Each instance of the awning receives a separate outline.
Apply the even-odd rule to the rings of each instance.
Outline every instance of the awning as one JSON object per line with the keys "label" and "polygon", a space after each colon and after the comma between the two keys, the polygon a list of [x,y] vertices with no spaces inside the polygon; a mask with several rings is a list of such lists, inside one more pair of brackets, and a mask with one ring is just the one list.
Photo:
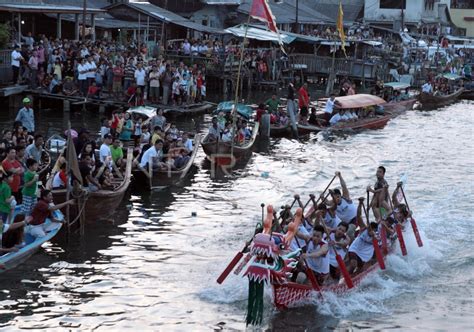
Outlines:
{"label": "awning", "polygon": [[[278,43],[279,39],[278,34],[274,33],[274,32],[254,27],[248,27],[246,34],[245,30],[246,30],[244,26],[238,26],[236,27],[229,28],[225,30],[225,31],[237,37],[244,38],[246,35],[248,39],[251,39],[263,41],[268,41]],[[285,33],[280,33],[280,38],[283,43],[289,44],[297,38],[289,36]]]}
{"label": "awning", "polygon": [[[66,13],[79,14],[83,13],[83,7],[76,6],[62,5],[40,4],[0,4],[0,11],[4,11],[18,13]],[[87,13],[104,13],[105,10],[94,8],[87,7],[86,10]]]}
{"label": "awning", "polygon": [[384,83],[384,87],[388,87],[393,89],[394,90],[403,90],[410,87],[410,84],[399,82],[387,82],[389,83]]}
{"label": "awning", "polygon": [[[238,103],[237,106],[237,113],[241,116],[249,120],[252,115],[253,111],[253,109],[249,106],[244,104]],[[219,112],[230,113],[231,113],[234,107],[235,103],[232,101],[226,101],[218,104],[217,108],[214,112],[214,114],[218,114]]]}
{"label": "awning", "polygon": [[365,41],[361,41],[365,44],[372,46],[380,46],[384,44],[382,42],[376,41],[367,40]]}
{"label": "awning", "polygon": [[357,94],[355,95],[339,97],[336,97],[336,101],[340,104],[335,106],[340,109],[344,109],[363,108],[383,104],[387,102],[383,99],[374,95],[364,94]]}

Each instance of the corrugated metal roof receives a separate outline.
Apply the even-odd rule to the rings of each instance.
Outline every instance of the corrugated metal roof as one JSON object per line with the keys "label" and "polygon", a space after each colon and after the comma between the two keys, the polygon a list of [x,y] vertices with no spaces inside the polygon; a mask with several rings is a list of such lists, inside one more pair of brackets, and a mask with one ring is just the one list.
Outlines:
{"label": "corrugated metal roof", "polygon": [[[256,40],[278,42],[279,40],[278,35],[275,33],[266,29],[265,27],[257,25],[250,25],[247,31],[247,38]],[[318,37],[317,37],[298,34],[284,31],[285,32],[280,32],[280,38],[283,43],[289,44],[295,41],[301,41],[311,43],[318,43],[324,40]],[[236,36],[241,38],[245,36],[245,25],[239,25],[234,27],[226,29],[226,31]]]}
{"label": "corrugated metal roof", "polygon": [[[57,12],[82,13],[83,8],[78,6],[60,5],[44,4],[17,4],[11,3],[13,4],[0,4],[0,11],[19,12],[24,12],[22,13],[31,12],[46,13]],[[95,8],[87,7],[86,11],[90,13],[92,12],[95,13],[105,12],[103,10]]]}
{"label": "corrugated metal roof", "polygon": [[[142,24],[140,25],[136,22],[125,21],[116,19],[109,14],[105,13],[103,14],[97,14],[95,18],[95,23],[96,27],[107,29],[138,29],[140,26],[143,30],[146,26]],[[75,22],[75,15],[71,14],[64,14],[60,16],[62,20],[71,22]],[[91,25],[90,16],[86,16],[86,25]],[[47,16],[52,18],[56,18],[56,14],[46,14]],[[79,19],[82,25],[82,18]]]}
{"label": "corrugated metal roof", "polygon": [[[276,22],[280,24],[295,23],[296,21],[296,10],[295,1],[286,2],[278,3],[269,3],[272,12],[276,19]],[[298,5],[298,22],[302,24],[315,24],[332,21],[331,18],[321,13],[314,10],[300,1]],[[243,0],[241,5],[238,7],[238,11],[247,14],[249,13],[251,8],[252,0]]]}
{"label": "corrugated metal roof", "polygon": [[190,29],[202,32],[213,34],[223,34],[226,32],[224,30],[206,26],[192,21],[172,12],[162,8],[149,3],[150,2],[131,2],[126,4],[122,4],[136,9],[159,20],[182,26]]}
{"label": "corrugated metal roof", "polygon": [[201,2],[206,4],[209,5],[240,5],[242,1],[240,0],[201,0]]}
{"label": "corrugated metal roof", "polygon": [[[339,1],[331,0],[300,0],[300,4],[302,2],[306,5],[311,7],[315,11],[322,13],[330,18],[332,22],[336,22],[338,15],[339,5]],[[364,0],[342,0],[342,4],[344,15],[344,23],[354,22],[360,15],[364,7]]]}
{"label": "corrugated metal roof", "polygon": [[[77,6],[82,7],[82,1],[80,0],[42,0],[43,3],[48,4],[55,4],[64,5]],[[110,2],[107,0],[87,0],[87,7],[96,8],[103,8],[110,5]]]}

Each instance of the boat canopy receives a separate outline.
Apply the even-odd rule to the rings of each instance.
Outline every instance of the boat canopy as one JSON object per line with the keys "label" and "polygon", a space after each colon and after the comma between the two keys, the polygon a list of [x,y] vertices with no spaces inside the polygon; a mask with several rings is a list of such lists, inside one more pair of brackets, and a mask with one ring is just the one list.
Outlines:
{"label": "boat canopy", "polygon": [[445,73],[447,74],[443,74],[442,77],[449,80],[458,80],[463,78],[462,76],[455,74],[449,73]]}
{"label": "boat canopy", "polygon": [[140,115],[145,117],[148,119],[152,118],[156,113],[157,108],[153,107],[145,106],[139,106],[137,107],[133,107],[127,110],[127,113],[132,114]]}
{"label": "boat canopy", "polygon": [[365,107],[378,105],[386,103],[386,101],[380,97],[368,94],[355,94],[355,95],[336,97],[336,100],[341,104],[336,107],[342,109],[364,108]]}
{"label": "boat canopy", "polygon": [[[251,107],[247,105],[239,103],[237,105],[237,110],[238,114],[246,119],[250,119],[252,115],[253,111]],[[219,112],[230,113],[231,113],[234,107],[234,102],[232,101],[226,101],[218,104],[217,108],[214,112],[214,114],[218,114]]]}
{"label": "boat canopy", "polygon": [[384,87],[388,87],[393,89],[394,90],[403,90],[410,87],[410,84],[405,83],[401,82],[387,82],[389,83],[384,83]]}

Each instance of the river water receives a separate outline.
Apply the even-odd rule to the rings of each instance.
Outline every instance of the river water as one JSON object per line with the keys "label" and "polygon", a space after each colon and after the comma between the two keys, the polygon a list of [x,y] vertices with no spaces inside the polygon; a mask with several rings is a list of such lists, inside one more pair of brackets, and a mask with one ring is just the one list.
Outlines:
{"label": "river water", "polygon": [[[293,194],[298,193],[306,200],[308,194],[321,192],[336,170],[341,171],[354,198],[364,194],[367,184],[373,184],[376,167],[381,164],[387,168],[386,178],[393,187],[403,174],[408,179],[406,193],[422,235],[424,247],[418,248],[411,233],[406,235],[408,256],[402,257],[399,250],[388,258],[387,271],[374,273],[358,288],[343,296],[326,294],[323,301],[316,297],[304,305],[281,313],[272,308],[269,287],[266,296],[263,329],[281,331],[354,330],[358,329],[406,331],[411,330],[448,331],[454,330],[465,331],[473,328],[474,247],[472,242],[474,165],[473,127],[474,123],[474,103],[462,102],[446,108],[431,112],[412,111],[393,120],[382,130],[343,136],[328,136],[321,133],[301,142],[285,139],[273,140],[252,157],[248,164],[230,175],[218,174],[203,162],[204,155],[201,151],[196,160],[198,170],[178,187],[147,193],[132,190],[112,221],[87,227],[84,238],[59,236],[23,265],[0,276],[2,287],[0,294],[0,329],[7,331],[23,329],[66,330],[110,330],[171,331],[245,330],[247,281],[232,274],[221,286],[214,281],[235,254],[250,237],[261,214],[260,203],[279,205],[290,202]],[[66,122],[59,111],[44,110],[39,116],[40,129],[50,135],[64,127]],[[98,115],[75,113],[70,116],[74,127],[85,126],[92,130],[98,129]],[[206,117],[188,125],[188,130],[203,129],[202,123],[210,120]],[[2,114],[0,121],[5,124],[8,115]]]}

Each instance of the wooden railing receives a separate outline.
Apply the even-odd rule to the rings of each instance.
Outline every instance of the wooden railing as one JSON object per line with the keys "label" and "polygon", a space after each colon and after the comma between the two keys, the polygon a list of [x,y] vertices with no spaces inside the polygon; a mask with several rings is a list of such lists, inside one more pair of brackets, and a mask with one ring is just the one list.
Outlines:
{"label": "wooden railing", "polygon": [[6,83],[10,81],[11,81],[12,74],[11,65],[11,56],[12,50],[0,50],[0,83]]}
{"label": "wooden railing", "polygon": [[[370,79],[374,78],[376,73],[377,64],[372,63],[361,60],[351,58],[343,59],[338,58],[334,60],[334,67],[336,74],[356,77]],[[331,57],[324,57],[307,54],[293,54],[289,56],[289,63],[295,67],[300,67],[297,65],[304,65],[303,72],[307,74],[330,74],[332,66],[333,60]]]}

